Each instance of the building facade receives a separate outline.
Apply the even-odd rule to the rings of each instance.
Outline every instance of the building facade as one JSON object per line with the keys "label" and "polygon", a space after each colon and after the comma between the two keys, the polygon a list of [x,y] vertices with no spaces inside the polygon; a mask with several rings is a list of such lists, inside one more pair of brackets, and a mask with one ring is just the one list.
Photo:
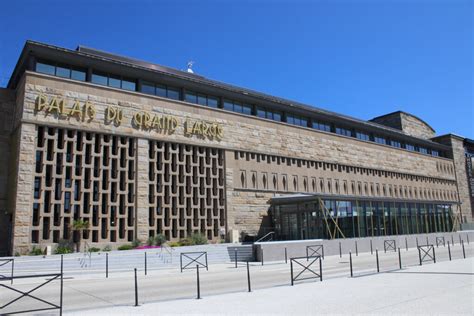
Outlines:
{"label": "building facade", "polygon": [[7,253],[26,253],[34,246],[42,247],[78,237],[71,224],[80,219],[89,222],[89,228],[81,232],[82,238],[92,245],[118,245],[164,233],[168,240],[179,240],[199,231],[212,241],[223,239],[230,241],[250,239],[274,230],[281,239],[349,237],[456,230],[472,221],[472,161],[469,140],[453,135],[436,136],[434,130],[422,120],[405,112],[397,112],[365,121],[215,81],[194,74],[82,47],[73,50],[27,41],[7,87],[0,90],[0,251]]}

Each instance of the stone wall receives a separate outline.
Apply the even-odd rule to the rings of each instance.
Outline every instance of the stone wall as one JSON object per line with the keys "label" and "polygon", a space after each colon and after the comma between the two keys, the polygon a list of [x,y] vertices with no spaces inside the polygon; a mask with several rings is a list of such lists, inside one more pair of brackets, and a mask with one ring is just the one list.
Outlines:
{"label": "stone wall", "polygon": [[408,135],[425,139],[429,139],[435,136],[435,131],[427,124],[415,116],[404,112],[399,111],[386,115],[382,116],[372,119],[373,122],[401,130]]}

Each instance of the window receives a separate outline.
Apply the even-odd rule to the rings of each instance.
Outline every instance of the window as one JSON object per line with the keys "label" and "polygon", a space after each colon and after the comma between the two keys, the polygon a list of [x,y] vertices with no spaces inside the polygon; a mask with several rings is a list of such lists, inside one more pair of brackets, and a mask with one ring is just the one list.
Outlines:
{"label": "window", "polygon": [[243,104],[238,102],[228,100],[224,100],[224,103],[223,108],[226,110],[232,111],[249,115],[253,114],[252,113],[252,106],[247,104]]}
{"label": "window", "polygon": [[410,151],[414,151],[415,149],[414,145],[410,144],[405,144],[405,149],[409,150]]}
{"label": "window", "polygon": [[286,118],[286,122],[290,124],[295,125],[306,127],[308,126],[307,122],[309,121],[306,118],[291,114],[288,114]]}
{"label": "window", "polygon": [[94,83],[98,84],[112,87],[131,91],[136,91],[136,84],[134,80],[133,79],[129,79],[123,78],[117,75],[111,75],[95,71],[92,74],[91,78],[91,82]]}
{"label": "window", "polygon": [[369,134],[368,134],[361,132],[356,132],[356,137],[361,140],[364,140],[369,141],[370,139],[370,138]]}
{"label": "window", "polygon": [[391,140],[390,141],[390,145],[393,147],[401,148],[401,143],[397,141]]}
{"label": "window", "polygon": [[277,111],[274,111],[268,110],[262,107],[258,107],[257,110],[257,116],[263,118],[269,119],[277,121],[281,121],[281,117],[282,117],[281,113]]}
{"label": "window", "polygon": [[86,81],[86,71],[82,69],[74,67],[67,65],[57,65],[48,62],[38,61],[35,68],[37,72],[46,74],[53,75],[64,78],[72,79],[82,81]]}
{"label": "window", "polygon": [[349,136],[349,137],[353,135],[352,134],[351,130],[339,127],[336,127],[336,133],[340,135]]}
{"label": "window", "polygon": [[386,144],[386,139],[382,137],[378,136],[375,136],[374,139],[375,142],[381,144]]}
{"label": "window", "polygon": [[421,147],[420,148],[419,146],[418,151],[423,154],[428,154],[428,152],[427,148]]}
{"label": "window", "polygon": [[192,103],[197,103],[197,95],[195,93],[191,92],[187,92],[186,91],[185,96],[184,100],[187,102]]}
{"label": "window", "polygon": [[323,131],[330,132],[331,130],[331,126],[328,124],[323,123],[321,122],[313,121],[312,124],[312,128],[317,129]]}
{"label": "window", "polygon": [[38,62],[36,64],[36,71],[42,73],[46,74],[55,75],[55,67],[54,65]]}
{"label": "window", "polygon": [[[165,86],[165,85],[156,84],[149,82],[143,82],[141,86],[141,92],[162,97],[178,100],[180,100],[180,94],[179,89]],[[131,88],[133,87],[129,84],[131,83],[135,84],[134,83],[127,80],[123,80],[124,89]]]}
{"label": "window", "polygon": [[216,108],[218,107],[218,98],[216,97],[196,93],[191,91],[187,91],[185,94],[185,101],[188,102],[205,106]]}
{"label": "window", "polygon": [[108,85],[108,79],[106,75],[104,75],[97,73],[93,73],[91,78],[91,82],[94,83],[102,85]]}
{"label": "window", "polygon": [[439,151],[435,150],[431,150],[431,155],[434,156],[439,156]]}

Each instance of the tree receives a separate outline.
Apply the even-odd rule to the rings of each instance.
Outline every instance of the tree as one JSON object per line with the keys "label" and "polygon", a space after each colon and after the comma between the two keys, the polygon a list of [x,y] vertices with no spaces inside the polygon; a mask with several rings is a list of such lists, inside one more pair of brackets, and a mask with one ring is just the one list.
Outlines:
{"label": "tree", "polygon": [[83,231],[88,229],[89,227],[89,222],[81,219],[77,219],[79,220],[74,220],[73,223],[72,227],[73,231],[77,231],[78,233],[78,241],[76,245],[76,251],[80,253],[80,249],[82,236]]}

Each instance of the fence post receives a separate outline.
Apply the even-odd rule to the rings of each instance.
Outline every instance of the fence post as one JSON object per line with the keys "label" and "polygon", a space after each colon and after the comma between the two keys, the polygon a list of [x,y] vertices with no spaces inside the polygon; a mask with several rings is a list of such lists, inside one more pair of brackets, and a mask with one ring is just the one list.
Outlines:
{"label": "fence post", "polygon": [[449,259],[451,262],[451,257],[450,244],[448,240],[448,249]]}
{"label": "fence post", "polygon": [[263,248],[262,246],[261,251],[261,264],[263,267],[264,263]]}
{"label": "fence post", "polygon": [[342,258],[342,251],[341,242],[339,242],[339,246],[340,258]]}
{"label": "fence post", "polygon": [[251,285],[250,276],[249,265],[249,261],[247,261],[247,271],[248,287],[248,292],[251,292]]}
{"label": "fence post", "polygon": [[419,247],[418,238],[416,236],[416,246]]}
{"label": "fence post", "polygon": [[106,278],[108,278],[108,253],[106,253]]}
{"label": "fence post", "polygon": [[135,286],[135,306],[138,306],[138,292],[137,275],[137,268],[134,268],[134,272]]}
{"label": "fence post", "polygon": [[376,249],[376,257],[377,269],[377,273],[379,273],[379,260],[378,253],[378,249]]}
{"label": "fence post", "polygon": [[145,251],[144,256],[144,274],[147,275],[147,254]]}
{"label": "fence post", "polygon": [[321,256],[319,260],[320,266],[320,280],[322,283],[323,278],[322,277],[322,263]]}
{"label": "fence post", "polygon": [[428,236],[426,236],[426,245],[430,244],[429,243]]}
{"label": "fence post", "polygon": [[464,260],[466,258],[464,244],[463,240],[462,243],[462,247]]}
{"label": "fence post", "polygon": [[406,251],[408,251],[408,246],[407,237],[405,237]]}
{"label": "fence post", "polygon": [[358,256],[358,250],[357,239],[355,242],[356,256]]}
{"label": "fence post", "polygon": [[290,266],[291,282],[291,286],[295,285],[294,284],[293,273],[293,264],[291,259],[290,262]]}
{"label": "fence post", "polygon": [[235,248],[234,251],[234,256],[235,264],[235,268],[237,268],[237,248]]}
{"label": "fence post", "polygon": [[287,264],[287,249],[285,246],[285,264]]}
{"label": "fence post", "polygon": [[14,261],[16,260],[12,259],[11,275],[11,284],[13,284],[14,269]]}
{"label": "fence post", "polygon": [[199,265],[196,265],[197,277],[197,299],[200,299],[201,298],[200,293],[200,285],[199,270]]}
{"label": "fence post", "polygon": [[63,255],[61,255],[61,265],[60,269],[61,274],[60,285],[60,316],[62,316],[63,304]]}
{"label": "fence post", "polygon": [[434,263],[436,263],[436,259],[435,250],[434,246],[432,247],[433,251],[433,259]]}
{"label": "fence post", "polygon": [[350,276],[353,277],[353,271],[352,262],[352,258],[351,251],[349,251],[350,261]]}
{"label": "fence post", "polygon": [[399,268],[402,269],[401,257],[400,248],[399,246],[398,250],[399,264]]}
{"label": "fence post", "polygon": [[421,266],[422,265],[421,256],[421,252],[419,247],[418,246],[419,260],[419,265]]}
{"label": "fence post", "polygon": [[373,255],[373,249],[372,240],[371,238],[370,243],[371,255]]}

